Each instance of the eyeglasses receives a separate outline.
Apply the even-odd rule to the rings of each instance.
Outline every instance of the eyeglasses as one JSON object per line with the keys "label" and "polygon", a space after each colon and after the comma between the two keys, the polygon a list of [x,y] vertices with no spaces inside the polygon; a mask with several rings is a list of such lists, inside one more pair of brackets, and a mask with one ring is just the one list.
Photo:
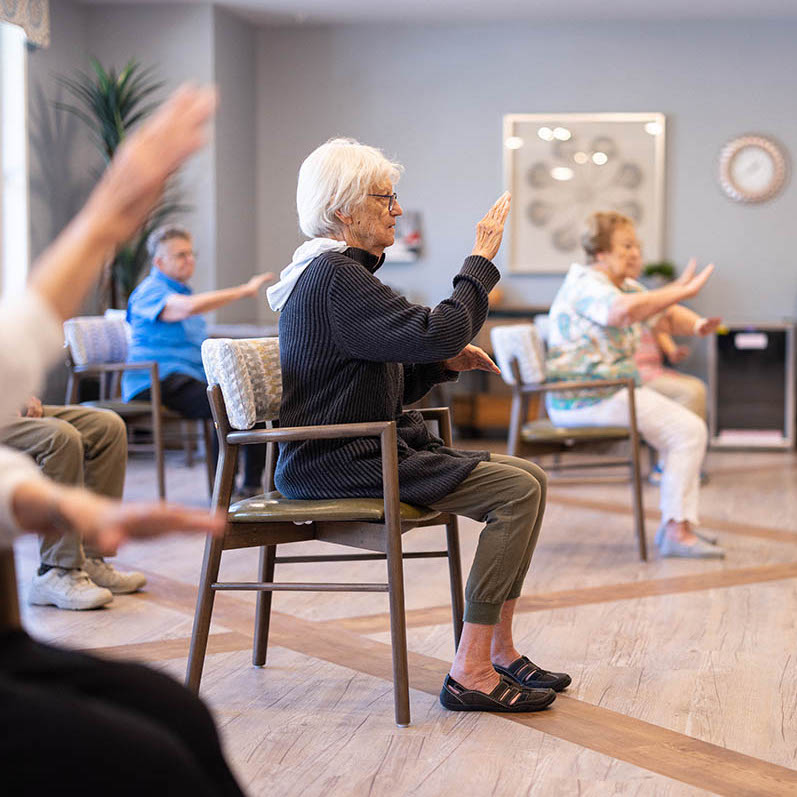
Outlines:
{"label": "eyeglasses", "polygon": [[175,259],[181,261],[189,259],[187,258],[192,258],[196,259],[198,256],[197,250],[190,250],[188,251],[184,251],[178,252],[172,255]]}
{"label": "eyeglasses", "polygon": [[393,208],[397,201],[397,193],[387,194],[380,194],[372,193],[366,195],[368,196],[388,199],[388,211],[391,212]]}

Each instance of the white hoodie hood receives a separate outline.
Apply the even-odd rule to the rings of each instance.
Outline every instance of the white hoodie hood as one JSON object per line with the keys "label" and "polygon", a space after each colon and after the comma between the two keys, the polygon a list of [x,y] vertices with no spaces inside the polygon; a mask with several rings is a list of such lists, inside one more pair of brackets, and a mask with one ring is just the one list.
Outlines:
{"label": "white hoodie hood", "polygon": [[344,241],[340,241],[327,238],[314,238],[307,241],[297,248],[293,255],[292,262],[281,271],[279,281],[274,284],[267,289],[267,298],[269,305],[274,312],[279,311],[283,308],[302,273],[315,258],[326,252],[343,252],[350,246]]}

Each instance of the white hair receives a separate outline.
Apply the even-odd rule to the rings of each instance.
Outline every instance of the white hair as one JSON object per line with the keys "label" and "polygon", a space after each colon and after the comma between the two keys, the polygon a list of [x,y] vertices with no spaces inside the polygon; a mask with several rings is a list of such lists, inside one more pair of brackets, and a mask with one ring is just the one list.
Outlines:
{"label": "white hair", "polygon": [[351,138],[336,138],[328,141],[313,151],[303,162],[299,171],[296,200],[300,227],[303,233],[310,238],[327,236],[340,230],[340,222],[336,215],[338,211],[348,214],[364,201],[366,195],[376,184],[389,180],[395,185],[403,168],[399,163],[392,162],[378,149],[362,144]]}
{"label": "white hair", "polygon": [[191,233],[184,227],[174,224],[168,224],[155,228],[148,237],[146,245],[150,258],[154,258],[158,252],[160,245],[166,241],[176,238],[184,239],[190,241],[192,238]]}

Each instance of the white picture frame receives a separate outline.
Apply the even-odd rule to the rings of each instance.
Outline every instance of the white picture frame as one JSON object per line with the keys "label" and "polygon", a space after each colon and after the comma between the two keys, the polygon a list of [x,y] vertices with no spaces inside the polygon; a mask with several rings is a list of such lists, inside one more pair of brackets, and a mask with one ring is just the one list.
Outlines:
{"label": "white picture frame", "polygon": [[512,206],[507,229],[508,271],[514,274],[565,274],[571,263],[583,260],[580,235],[588,214],[602,210],[617,210],[634,218],[646,262],[662,260],[663,253],[666,121],[664,113],[617,113],[505,114],[503,122],[503,143],[505,186],[512,194]]}

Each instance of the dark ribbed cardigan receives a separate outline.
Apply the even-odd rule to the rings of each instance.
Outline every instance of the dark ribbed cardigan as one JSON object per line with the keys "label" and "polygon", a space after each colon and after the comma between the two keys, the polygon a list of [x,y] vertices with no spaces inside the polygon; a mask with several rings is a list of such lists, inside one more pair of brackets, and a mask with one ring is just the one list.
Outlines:
{"label": "dark ribbed cardigan", "polygon": [[[404,405],[419,400],[437,383],[456,379],[458,373],[446,370],[440,362],[455,356],[472,340],[484,322],[488,309],[488,293],[501,276],[493,264],[481,256],[469,256],[455,277],[453,294],[432,309],[412,304],[373,276],[384,260],[360,249],[350,248],[343,253],[331,252],[316,257],[301,275],[280,315],[279,332],[283,390],[279,422],[282,427],[397,420],[400,500],[419,505],[431,504],[454,490],[480,461],[489,459],[488,452],[454,450],[443,446],[440,439],[431,434],[417,411],[402,415]],[[289,498],[382,497],[379,438],[353,438],[282,443],[275,478],[277,489]]]}

